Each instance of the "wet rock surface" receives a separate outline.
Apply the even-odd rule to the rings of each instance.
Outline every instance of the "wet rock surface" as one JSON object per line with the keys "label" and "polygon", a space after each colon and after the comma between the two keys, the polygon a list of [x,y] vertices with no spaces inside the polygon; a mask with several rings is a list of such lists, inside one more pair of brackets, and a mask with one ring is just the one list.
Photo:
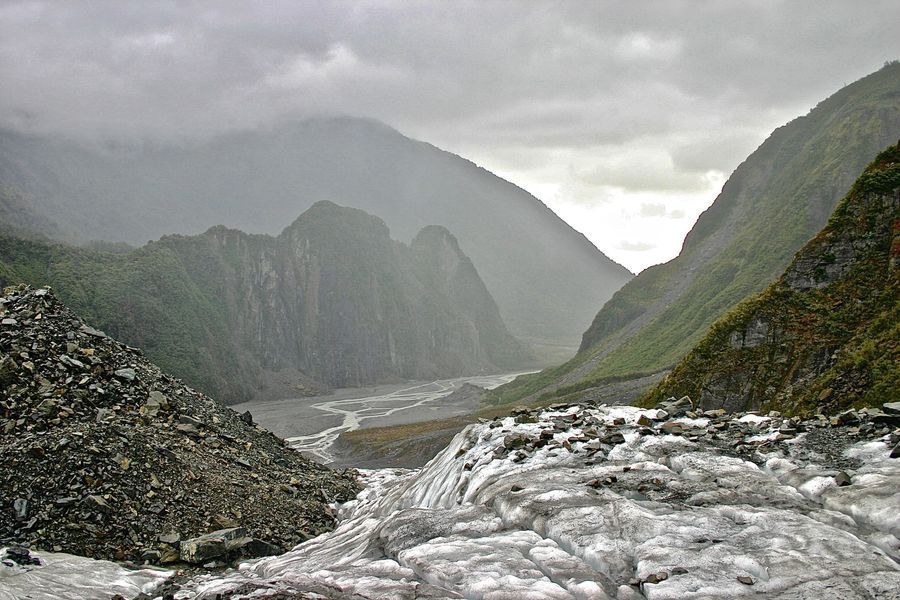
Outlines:
{"label": "wet rock surface", "polygon": [[282,441],[252,424],[252,417],[240,415],[161,372],[136,350],[124,346],[82,322],[54,297],[50,289],[8,288],[0,298],[0,509],[0,545],[23,545],[44,550],[139,563],[172,564],[184,560],[183,543],[216,530],[241,527],[241,542],[210,559],[223,560],[282,551],[335,526],[328,503],[351,499],[358,489],[353,472],[336,472],[308,460],[285,447]]}
{"label": "wet rock surface", "polygon": [[243,564],[238,571],[197,578],[182,584],[178,598],[211,599],[227,593],[233,598],[279,597],[277,593],[315,593],[328,598],[480,598],[493,599],[598,598],[668,600],[695,598],[856,599],[900,599],[900,459],[889,457],[900,431],[879,418],[888,411],[870,410],[804,420],[772,414],[726,414],[721,410],[699,411],[684,397],[648,410],[622,406],[555,405],[543,410],[516,409],[511,416],[469,427],[423,469],[365,471],[366,489],[341,509],[339,527],[282,555]]}

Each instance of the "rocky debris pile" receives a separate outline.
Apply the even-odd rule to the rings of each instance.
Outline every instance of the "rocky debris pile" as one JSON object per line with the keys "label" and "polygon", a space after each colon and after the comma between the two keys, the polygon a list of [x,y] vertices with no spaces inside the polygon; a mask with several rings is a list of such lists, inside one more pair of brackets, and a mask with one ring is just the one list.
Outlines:
{"label": "rocky debris pile", "polygon": [[[275,436],[253,425],[249,415],[241,416],[161,372],[138,351],[117,342],[81,321],[47,290],[22,287],[5,289],[0,301],[0,542],[100,558],[166,564],[184,561],[216,565],[240,556],[272,554],[332,528],[335,522],[328,504],[352,498],[359,489],[353,472],[334,472],[291,451]],[[222,552],[192,552],[197,536],[228,528],[241,532]]]}
{"label": "rocky debris pile", "polygon": [[667,400],[657,408],[557,404],[546,409],[517,408],[511,415],[467,427],[430,463],[418,471],[383,470],[364,473],[367,488],[339,511],[339,527],[284,554],[243,565],[239,571],[183,582],[178,598],[204,600],[231,593],[233,598],[267,597],[267,593],[315,593],[327,597],[487,598],[661,600],[736,598],[795,600],[900,599],[900,459],[890,457],[900,438],[894,406],[805,420],[750,413],[726,414],[720,410],[698,411],[687,397]]}

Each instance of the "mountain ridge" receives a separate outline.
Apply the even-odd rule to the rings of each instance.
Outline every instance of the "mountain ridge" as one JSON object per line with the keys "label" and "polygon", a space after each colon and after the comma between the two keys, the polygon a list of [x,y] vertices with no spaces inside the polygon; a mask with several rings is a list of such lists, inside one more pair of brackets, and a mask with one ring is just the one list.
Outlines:
{"label": "mountain ridge", "polygon": [[533,342],[574,347],[598,306],[633,275],[606,257],[585,237],[571,228],[537,198],[467,159],[406,136],[376,121],[334,117],[291,122],[269,130],[237,132],[183,145],[147,144],[86,144],[0,131],[0,180],[33,198],[35,208],[81,233],[82,238],[139,243],[170,233],[195,234],[218,222],[241,230],[276,235],[288,221],[318,200],[336,201],[381,216],[400,241],[408,242],[426,225],[441,225],[452,231],[471,257],[513,334]]}
{"label": "mountain ridge", "polygon": [[900,137],[900,63],[889,63],[880,70],[839,90],[804,115],[775,130],[731,175],[713,205],[702,214],[684,241],[682,253],[670,262],[645,269],[604,304],[583,336],[579,354],[567,363],[496,389],[502,401],[511,401],[587,388],[609,379],[669,370],[699,340],[713,321],[750,294],[760,290],[783,271],[796,251],[824,225],[829,215],[874,154]]}
{"label": "mountain ridge", "polygon": [[747,410],[771,409],[789,413],[826,409],[830,414],[849,407],[877,406],[900,396],[900,303],[900,144],[882,151],[864,171],[829,219],[828,225],[797,253],[785,272],[761,293],[748,299],[715,323],[701,341],[655,389],[642,399],[645,404],[666,395],[690,396],[706,409]]}
{"label": "mountain ridge", "polygon": [[[0,236],[0,281],[53,285],[62,298],[114,336],[143,349],[164,368],[229,402],[246,400],[280,374],[300,386],[293,393],[300,394],[327,386],[365,385],[385,380],[439,378],[517,367],[532,360],[527,348],[508,333],[496,306],[474,267],[449,232],[435,228],[437,236],[432,242],[425,238],[413,247],[391,239],[385,222],[360,210],[320,201],[285,228],[278,238],[216,226],[197,236],[170,235],[126,253],[109,253]],[[435,243],[453,240],[449,248],[439,247],[434,252],[456,260],[448,266],[423,258]],[[450,281],[469,295],[453,296],[449,284],[439,288],[428,284],[429,279]]]}

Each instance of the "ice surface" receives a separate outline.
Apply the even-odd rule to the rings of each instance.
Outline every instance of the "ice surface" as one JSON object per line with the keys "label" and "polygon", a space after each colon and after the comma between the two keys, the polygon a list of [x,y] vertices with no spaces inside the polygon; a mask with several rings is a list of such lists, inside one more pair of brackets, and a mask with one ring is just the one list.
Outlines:
{"label": "ice surface", "polygon": [[[17,600],[26,598],[30,600],[109,600],[115,593],[131,599],[143,592],[150,592],[161,582],[171,576],[171,572],[157,569],[128,570],[113,562],[97,560],[60,553],[32,552],[41,562],[41,566],[10,566],[0,562],[0,600]],[[5,549],[0,549],[1,556]]]}
{"label": "ice surface", "polygon": [[[614,599],[618,600],[728,598],[817,599],[900,599],[900,460],[888,458],[889,448],[884,442],[860,443],[848,450],[850,484],[840,488],[834,480],[837,470],[812,462],[793,446],[766,444],[739,457],[729,443],[711,437],[668,435],[658,426],[637,426],[639,416],[658,417],[658,413],[630,407],[569,408],[545,411],[532,423],[517,423],[514,417],[468,427],[420,471],[386,470],[362,472],[365,488],[354,501],[338,507],[340,526],[281,555],[248,562],[225,574],[194,579],[179,592],[178,599],[203,600],[234,592],[234,598],[269,597],[277,593],[308,592],[331,598]],[[735,434],[745,443],[771,419],[753,416],[738,427],[752,432]],[[701,420],[683,421],[686,427],[705,427]]]}
{"label": "ice surface", "polygon": [[[368,488],[339,511],[343,520],[338,530],[305,543],[289,553],[243,565],[240,570],[216,579],[214,589],[194,586],[187,597],[202,599],[249,582],[327,588],[361,598],[452,597],[497,599],[562,598],[670,599],[709,598],[900,598],[900,569],[896,544],[900,511],[900,461],[888,460],[886,443],[854,445],[848,456],[863,462],[847,487],[837,487],[832,470],[800,460],[787,453],[773,453],[758,464],[678,435],[644,435],[635,423],[642,414],[655,419],[659,414],[630,407],[546,410],[535,423],[517,423],[512,416],[497,423],[469,426],[439,455],[419,471],[380,471],[363,473]],[[613,430],[623,435],[602,449],[584,440]],[[506,438],[515,434],[531,439],[527,445],[504,450]],[[678,419],[686,427],[707,427],[709,419]],[[760,426],[771,419],[748,414],[740,422]],[[739,577],[752,577],[752,585],[740,582]]]}

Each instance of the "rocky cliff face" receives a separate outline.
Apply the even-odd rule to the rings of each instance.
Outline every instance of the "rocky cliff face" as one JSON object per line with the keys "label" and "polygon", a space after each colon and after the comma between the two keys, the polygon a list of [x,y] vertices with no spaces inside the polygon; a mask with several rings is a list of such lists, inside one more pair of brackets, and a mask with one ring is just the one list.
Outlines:
{"label": "rocky cliff face", "polygon": [[877,156],[836,209],[827,226],[797,254],[783,276],[761,294],[746,301],[712,327],[707,335],[647,400],[652,401],[666,395],[687,395],[699,400],[702,407],[735,410],[769,408],[792,412],[821,408],[834,409],[893,401],[900,396],[900,268],[900,146],[892,146]]}
{"label": "rocky cliff face", "polygon": [[225,400],[240,401],[267,382],[267,373],[282,373],[313,387],[317,382],[330,386],[362,385],[397,378],[440,378],[513,368],[529,361],[529,351],[507,332],[494,301],[453,236],[441,227],[428,228],[409,246],[393,241],[384,222],[362,211],[320,201],[277,236],[252,235],[218,226],[199,236],[168,236],[131,253],[116,255],[7,239],[0,247],[1,280],[53,284],[61,296],[120,339],[144,349],[165,368]]}

